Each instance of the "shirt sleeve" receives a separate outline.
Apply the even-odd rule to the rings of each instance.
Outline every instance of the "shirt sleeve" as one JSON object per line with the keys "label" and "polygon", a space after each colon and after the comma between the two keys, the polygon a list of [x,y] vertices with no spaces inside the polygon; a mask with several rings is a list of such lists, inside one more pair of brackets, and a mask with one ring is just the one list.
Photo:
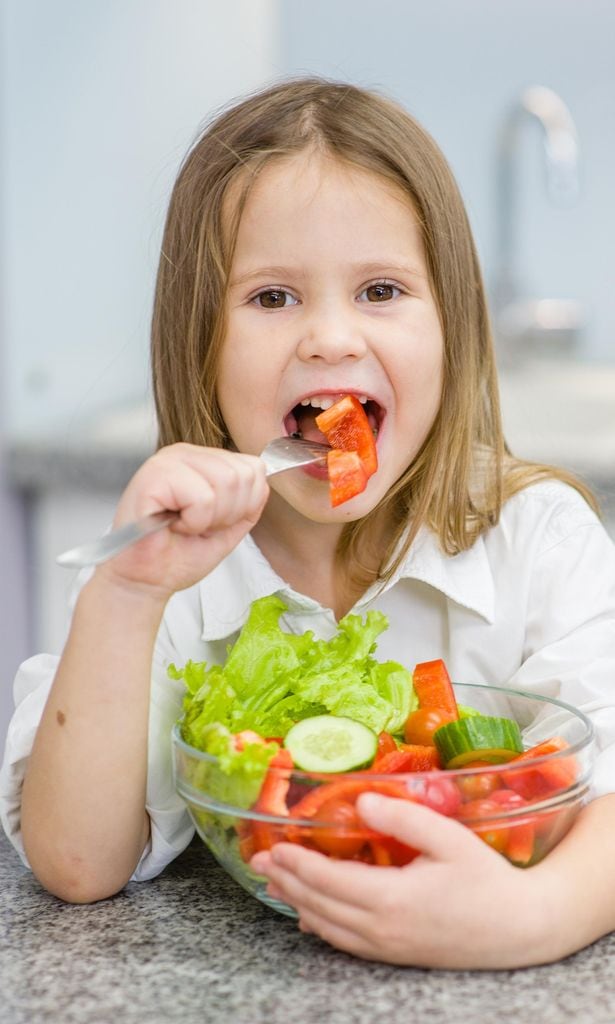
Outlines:
{"label": "shirt sleeve", "polygon": [[[174,788],[172,767],[171,734],[172,726],[181,714],[183,683],[167,678],[166,666],[174,656],[163,625],[159,634],[153,664],[150,702],[146,806],[151,822],[150,838],[132,877],[138,882],[156,876],[189,844],[194,832],[187,810]],[[24,863],[28,866],[21,834],[21,796],[24,776],[36,733],[53,681],[59,661],[57,656],[41,654],[23,663],[17,674],[14,685],[15,710],[8,729],[4,758],[0,773],[0,820],[8,838]]]}
{"label": "shirt sleeve", "polygon": [[591,720],[595,731],[595,768],[590,796],[595,797],[615,791],[615,545],[589,508],[579,512],[577,504],[560,513],[556,511],[544,535],[534,563],[527,608],[524,661],[508,684],[513,688],[555,697],[578,708]]}

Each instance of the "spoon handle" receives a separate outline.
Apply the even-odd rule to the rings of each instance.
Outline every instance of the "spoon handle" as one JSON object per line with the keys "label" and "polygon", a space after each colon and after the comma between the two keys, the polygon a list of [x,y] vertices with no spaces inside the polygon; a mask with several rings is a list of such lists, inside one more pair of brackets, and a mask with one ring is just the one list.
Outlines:
{"label": "spoon handle", "polygon": [[135,521],[129,523],[93,541],[85,543],[58,556],[56,560],[58,565],[68,568],[82,568],[89,565],[99,565],[143,538],[164,528],[176,520],[179,516],[178,512],[165,510],[160,512],[147,515]]}

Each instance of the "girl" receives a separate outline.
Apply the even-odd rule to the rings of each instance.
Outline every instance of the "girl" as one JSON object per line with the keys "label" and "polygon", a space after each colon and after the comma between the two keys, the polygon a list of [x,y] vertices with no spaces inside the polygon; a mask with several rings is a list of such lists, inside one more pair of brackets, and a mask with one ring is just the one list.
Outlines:
{"label": "girl", "polygon": [[[180,521],[98,568],[81,590],[60,664],[39,657],[22,666],[15,688],[19,704],[9,735],[1,789],[4,827],[43,885],[67,901],[91,901],[116,893],[128,880],[153,877],[188,844],[193,831],[170,776],[170,729],[181,712],[182,687],[167,676],[169,662],[221,662],[256,598],[277,592],[288,606],[287,629],[329,637],[340,615],[376,606],[391,622],[378,653],[409,665],[443,656],[454,678],[531,689],[576,703],[594,718],[601,748],[594,796],[567,837],[543,863],[524,872],[514,868],[462,826],[409,803],[365,795],[358,807],[367,823],[424,851],[406,870],[333,862],[318,854],[282,844],[254,859],[276,893],[297,907],[302,927],[361,957],[440,967],[508,967],[556,960],[615,927],[615,772],[615,550],[591,507],[591,498],[562,472],[512,459],[501,436],[494,363],[481,278],[463,205],[444,159],[427,134],[394,103],[348,85],[305,79],[278,85],[220,115],[195,145],[177,178],[164,235],[153,319],[153,369],[161,448],[136,474],[119,502],[115,525],[161,509],[177,509]],[[376,436],[380,467],[363,493],[332,510],[323,476],[298,469],[267,481],[258,454],[272,437],[297,432],[316,438],[315,414],[345,392],[362,398]]]}

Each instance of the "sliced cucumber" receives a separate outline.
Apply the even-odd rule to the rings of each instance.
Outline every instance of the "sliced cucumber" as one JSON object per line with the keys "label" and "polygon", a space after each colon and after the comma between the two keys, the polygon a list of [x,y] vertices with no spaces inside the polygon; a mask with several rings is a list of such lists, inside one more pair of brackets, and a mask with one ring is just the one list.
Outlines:
{"label": "sliced cucumber", "polygon": [[483,714],[481,712],[469,706],[462,705],[458,704],[457,707],[459,715],[459,718],[464,719],[462,718],[473,717],[478,716]]}
{"label": "sliced cucumber", "polygon": [[435,731],[433,739],[446,768],[457,768],[472,760],[487,760],[497,764],[506,761],[518,753],[523,753],[522,739],[518,724],[511,719],[477,715],[473,715],[444,725]]}
{"label": "sliced cucumber", "polygon": [[360,768],[370,763],[376,755],[378,739],[376,734],[366,726],[346,717],[330,715],[320,715],[304,719],[295,724],[287,733],[284,744],[291,754],[294,764],[301,770],[315,772],[345,772]]}

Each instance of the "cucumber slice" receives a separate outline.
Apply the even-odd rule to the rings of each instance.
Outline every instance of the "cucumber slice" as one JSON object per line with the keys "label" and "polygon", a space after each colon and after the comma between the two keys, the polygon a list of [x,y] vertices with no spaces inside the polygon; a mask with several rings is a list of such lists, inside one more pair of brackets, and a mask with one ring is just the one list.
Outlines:
{"label": "cucumber slice", "polygon": [[376,755],[378,739],[376,734],[366,726],[346,717],[325,714],[311,717],[301,720],[290,729],[285,738],[284,745],[290,751],[294,764],[301,770],[315,772],[345,772],[360,768],[370,763]]}
{"label": "cucumber slice", "polygon": [[473,715],[444,725],[434,732],[434,742],[446,767],[460,767],[469,761],[476,759],[488,760],[498,764],[524,751],[519,725],[511,719],[477,715]]}

